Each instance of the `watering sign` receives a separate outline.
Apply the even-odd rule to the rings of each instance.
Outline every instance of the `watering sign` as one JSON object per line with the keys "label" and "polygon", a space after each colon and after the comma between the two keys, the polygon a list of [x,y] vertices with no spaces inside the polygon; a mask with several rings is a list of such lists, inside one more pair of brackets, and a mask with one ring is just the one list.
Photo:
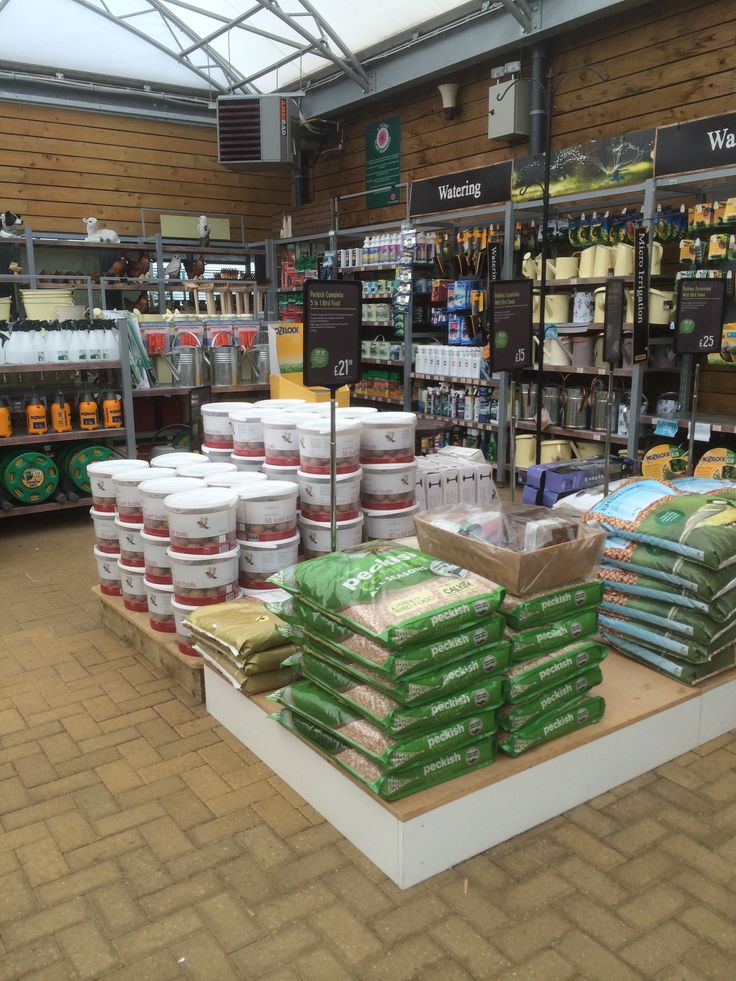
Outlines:
{"label": "watering sign", "polygon": [[307,386],[333,388],[357,382],[360,376],[360,334],[362,299],[361,282],[355,281],[309,280],[304,284],[304,381]]}

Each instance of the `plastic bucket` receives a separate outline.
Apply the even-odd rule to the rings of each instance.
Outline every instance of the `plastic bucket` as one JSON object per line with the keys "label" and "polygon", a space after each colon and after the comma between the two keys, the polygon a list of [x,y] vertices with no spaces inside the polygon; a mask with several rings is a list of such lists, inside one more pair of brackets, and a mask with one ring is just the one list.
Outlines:
{"label": "plastic bucket", "polygon": [[116,512],[99,512],[91,507],[90,512],[94,527],[95,545],[101,553],[118,557],[120,551],[117,527],[115,523]]}
{"label": "plastic bucket", "polygon": [[121,573],[116,556],[110,555],[102,552],[95,546],[93,550],[97,566],[98,578],[101,592],[106,595],[117,596],[122,596],[121,577]]}
{"label": "plastic bucket", "polygon": [[262,408],[268,411],[289,410],[296,409],[306,404],[312,404],[300,399],[265,399],[254,402],[254,407]]}
{"label": "plastic bucket", "polygon": [[202,452],[206,458],[212,463],[231,463],[231,448],[222,449],[218,449],[206,446],[202,446]]}
{"label": "plastic bucket", "polygon": [[405,509],[415,504],[416,479],[417,463],[413,462],[401,464],[364,464],[360,498],[364,508],[377,511]]}
{"label": "plastic bucket", "polygon": [[415,535],[414,517],[419,508],[415,505],[401,510],[364,510],[366,540],[391,540]]}
{"label": "plastic bucket", "polygon": [[171,468],[176,469],[180,466],[190,463],[205,462],[206,458],[201,453],[185,452],[171,452],[152,457],[151,462],[151,468]]}
{"label": "plastic bucket", "polygon": [[141,569],[145,568],[143,544],[141,533],[143,529],[143,524],[132,524],[122,521],[116,516],[115,523],[117,530],[120,553],[120,559],[127,567]]}
{"label": "plastic bucket", "polygon": [[144,585],[147,599],[150,625],[154,630],[165,633],[176,633],[176,626],[174,612],[172,607],[173,591],[173,585],[166,585],[154,583],[144,576]]}
{"label": "plastic bucket", "polygon": [[204,482],[198,479],[175,476],[171,477],[142,482],[139,486],[139,492],[143,517],[144,529],[147,534],[163,538],[169,538],[168,516],[164,504],[165,498],[176,492],[204,487]]}
{"label": "plastic bucket", "polygon": [[152,583],[158,585],[166,585],[172,583],[170,563],[167,553],[170,544],[169,539],[149,535],[143,530],[141,534],[144,556],[144,564],[146,578]]}
{"label": "plastic bucket", "polygon": [[381,412],[361,418],[362,425],[360,458],[362,464],[392,464],[412,462],[415,458],[415,446],[416,414],[407,412]]}
{"label": "plastic bucket", "polygon": [[121,473],[138,469],[150,469],[146,461],[134,459],[115,459],[89,463],[87,473],[90,483],[93,506],[98,512],[113,512],[117,511],[116,490],[114,479],[115,472]]}
{"label": "plastic bucket", "polygon": [[239,402],[219,402],[205,404],[201,407],[205,446],[217,449],[229,449],[232,453],[233,439],[229,416],[231,409],[241,408],[245,403]]}
{"label": "plastic bucket", "polygon": [[293,412],[285,413],[268,413],[262,418],[266,464],[273,466],[286,466],[290,467],[299,466],[300,462],[298,425],[310,419],[310,416]]}
{"label": "plastic bucket", "polygon": [[266,481],[267,478],[265,474],[258,472],[241,471],[235,470],[236,471],[205,477],[205,485],[209,487],[230,487],[237,488],[243,485]]}
{"label": "plastic bucket", "polygon": [[192,645],[192,631],[183,623],[189,613],[198,608],[197,607],[179,603],[173,597],[170,604],[174,615],[177,646],[180,652],[188,656],[195,657],[201,657]]}
{"label": "plastic bucket", "polygon": [[[299,523],[304,557],[310,559],[331,553],[331,524],[302,518]],[[338,551],[358,545],[362,542],[363,516],[358,517],[350,520],[337,523],[337,530],[336,541]]]}
{"label": "plastic bucket", "polygon": [[271,480],[235,489],[238,495],[237,510],[237,538],[242,541],[266,543],[288,539],[295,535],[297,527],[297,509],[298,487],[289,481],[269,481]]}
{"label": "plastic bucket", "polygon": [[231,462],[236,466],[238,472],[244,472],[257,473],[262,472],[262,468],[265,462],[265,457],[258,457],[248,458],[237,456],[233,453],[230,458]]}
{"label": "plastic bucket", "polygon": [[[331,521],[331,479],[329,475],[314,475],[300,470],[297,475],[298,479],[302,517],[314,521],[327,522]],[[361,490],[361,469],[351,473],[341,474],[336,477],[336,509],[338,521],[350,520],[359,516],[361,512],[360,504]]]}
{"label": "plastic bucket", "polygon": [[177,476],[204,479],[219,474],[233,473],[237,471],[237,467],[230,462],[216,463],[207,461],[203,463],[187,464],[177,468]]}
{"label": "plastic bucket", "polygon": [[[143,515],[140,498],[139,486],[143,481],[153,479],[150,468],[142,469],[138,468],[132,471],[126,470],[113,476],[116,495],[118,517],[121,522],[139,524],[143,522]],[[155,478],[173,477],[177,472],[173,469],[158,468],[155,472]]]}
{"label": "plastic bucket", "polygon": [[170,546],[172,552],[194,555],[215,555],[229,551],[234,547],[236,538],[236,512],[238,500],[237,493],[231,489],[202,487],[174,493],[165,498],[164,505],[168,517]]}
{"label": "plastic bucket", "polygon": [[118,564],[121,575],[121,585],[124,605],[129,611],[144,613],[148,612],[148,606],[144,582],[144,569],[130,568],[118,559]]}
{"label": "plastic bucket", "polygon": [[266,543],[258,543],[239,541],[240,549],[239,570],[239,585],[246,589],[270,590],[276,588],[275,584],[267,582],[268,578],[276,572],[294,565],[298,562],[298,554],[300,537],[297,532],[293,537],[276,542]]}
{"label": "plastic bucket", "polygon": [[[300,461],[301,470],[308,473],[330,475],[330,465],[331,424],[329,420],[316,418],[299,424],[298,429]],[[361,424],[358,420],[335,420],[336,474],[353,473],[360,468]]]}
{"label": "plastic bucket", "polygon": [[251,406],[230,411],[230,421],[232,429],[233,443],[233,454],[238,457],[251,458],[260,458],[265,456],[262,419],[263,415],[273,411],[263,407]]}
{"label": "plastic bucket", "polygon": [[239,550],[237,546],[229,551],[218,555],[204,556],[178,553],[169,548],[168,555],[172,572],[174,601],[190,607],[216,604],[237,598],[239,591]]}

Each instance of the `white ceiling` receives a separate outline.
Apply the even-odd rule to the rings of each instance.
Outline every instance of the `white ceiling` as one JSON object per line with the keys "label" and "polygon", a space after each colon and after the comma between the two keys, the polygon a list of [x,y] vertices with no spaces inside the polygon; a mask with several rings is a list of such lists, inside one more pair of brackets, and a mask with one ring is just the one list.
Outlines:
{"label": "white ceiling", "polygon": [[[271,91],[297,88],[302,78],[329,66],[359,81],[365,77],[355,53],[372,48],[403,32],[421,29],[428,21],[468,6],[467,0],[205,0],[20,0],[0,0],[0,32],[4,64],[55,70],[66,74],[87,73],[112,79],[131,79],[157,87],[186,87],[215,94],[227,91]],[[249,14],[238,25],[228,23]]]}

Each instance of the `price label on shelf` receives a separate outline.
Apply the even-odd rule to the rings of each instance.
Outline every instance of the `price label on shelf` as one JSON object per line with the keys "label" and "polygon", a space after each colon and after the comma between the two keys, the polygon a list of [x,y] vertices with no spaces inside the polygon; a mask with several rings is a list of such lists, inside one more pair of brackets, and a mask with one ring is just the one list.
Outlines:
{"label": "price label on shelf", "polygon": [[304,381],[307,386],[319,386],[333,388],[356,383],[360,376],[360,332],[362,299],[359,281],[307,280],[304,287]]}
{"label": "price label on shelf", "polygon": [[490,283],[490,299],[491,347],[490,368],[491,372],[518,370],[532,365],[532,335],[533,285],[530,279]]}
{"label": "price label on shelf", "polygon": [[683,279],[679,281],[678,292],[675,339],[676,353],[705,354],[718,353],[721,343],[726,281],[722,279]]}

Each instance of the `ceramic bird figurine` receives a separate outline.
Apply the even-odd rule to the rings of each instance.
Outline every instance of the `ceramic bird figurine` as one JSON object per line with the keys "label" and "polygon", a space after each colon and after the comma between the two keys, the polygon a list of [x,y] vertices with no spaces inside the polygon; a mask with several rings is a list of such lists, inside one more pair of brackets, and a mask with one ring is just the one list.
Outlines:
{"label": "ceramic bird figurine", "polygon": [[147,252],[143,252],[136,263],[131,266],[128,273],[129,277],[135,279],[145,279],[150,269],[150,257]]}
{"label": "ceramic bird figurine", "polygon": [[149,311],[149,297],[147,291],[142,291],[137,298],[134,305],[134,309],[138,311],[141,314],[147,314]]}
{"label": "ceramic bird figurine", "polygon": [[127,256],[125,254],[121,254],[119,258],[112,264],[110,268],[106,271],[105,276],[115,278],[123,278],[129,276],[129,268]]}
{"label": "ceramic bird figurine", "polygon": [[181,258],[177,255],[170,260],[165,267],[165,276],[169,279],[180,279],[181,271]]}
{"label": "ceramic bird figurine", "polygon": [[210,227],[208,219],[205,215],[200,215],[198,223],[199,246],[203,248],[209,245],[210,239]]}
{"label": "ceramic bird figurine", "polygon": [[15,261],[11,261],[9,265],[9,270],[15,275],[20,275],[23,271],[22,267]]}
{"label": "ceramic bird figurine", "polygon": [[205,260],[203,255],[201,255],[195,259],[185,263],[185,267],[188,279],[192,280],[201,278],[204,274],[206,266]]}

